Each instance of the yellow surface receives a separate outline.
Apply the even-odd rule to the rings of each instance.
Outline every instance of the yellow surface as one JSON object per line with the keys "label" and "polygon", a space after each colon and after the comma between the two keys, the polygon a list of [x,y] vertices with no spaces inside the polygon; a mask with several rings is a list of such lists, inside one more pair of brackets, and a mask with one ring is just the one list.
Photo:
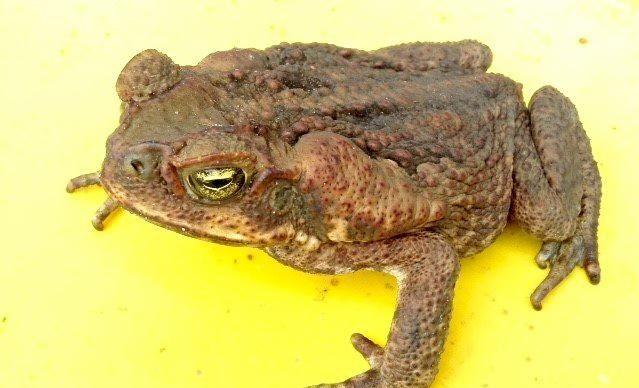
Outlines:
{"label": "yellow surface", "polygon": [[600,236],[603,283],[592,288],[578,271],[549,298],[542,313],[531,310],[527,297],[544,275],[531,261],[540,243],[512,226],[488,251],[464,261],[454,305],[454,317],[436,388],[499,387],[639,387],[639,258],[636,249],[638,238],[639,63],[639,1],[454,1],[438,2],[380,1],[116,1],[54,1],[30,2],[1,0],[0,5],[0,208],[2,252],[0,256],[0,387],[300,387],[307,384],[341,380],[368,367],[348,342],[349,335],[358,330],[383,343],[393,314],[396,285],[391,277],[370,272],[337,277],[307,275],[287,268],[255,250],[222,247],[176,235],[123,212],[116,215],[101,234],[93,230],[88,220],[106,195],[97,187],[70,196],[63,191],[68,177],[97,169],[102,159],[105,139],[116,125],[119,110],[113,82],[128,59],[143,48],[158,48],[182,64],[193,64],[210,52],[236,46],[261,48],[282,41],[325,41],[358,48],[373,48],[404,41],[477,38],[493,47],[494,70],[522,82],[526,97],[543,84],[553,84],[570,96],[578,107],[603,175],[604,192]]}

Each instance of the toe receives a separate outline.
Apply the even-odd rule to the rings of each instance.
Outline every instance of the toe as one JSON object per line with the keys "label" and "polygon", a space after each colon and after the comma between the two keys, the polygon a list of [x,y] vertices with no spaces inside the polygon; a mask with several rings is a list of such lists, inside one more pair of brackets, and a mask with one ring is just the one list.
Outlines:
{"label": "toe", "polygon": [[553,289],[557,287],[566,276],[566,270],[559,265],[553,265],[551,269],[546,277],[539,285],[532,294],[530,298],[533,308],[538,311],[542,309],[542,302],[545,298]]}
{"label": "toe", "polygon": [[368,371],[337,384],[321,384],[306,388],[377,388],[381,386],[381,376],[379,372],[379,368],[383,357],[384,349],[360,333],[356,333],[351,336],[351,341],[355,349],[363,355],[371,367]]}
{"label": "toe", "polygon": [[85,174],[75,177],[69,181],[66,187],[67,192],[71,193],[79,188],[88,186],[93,185],[100,185],[100,172],[96,172],[94,173]]}
{"label": "toe", "polygon": [[583,262],[584,250],[581,238],[574,238],[560,244],[557,256],[550,264],[551,268],[547,276],[535,290],[532,294],[530,298],[532,306],[537,310],[541,310],[544,298],[566,278],[578,264]]}
{"label": "toe", "polygon": [[544,269],[548,267],[548,263],[555,259],[561,245],[561,243],[553,241],[548,241],[543,243],[541,248],[535,259],[536,263],[540,268]]}
{"label": "toe", "polygon": [[118,202],[109,197],[105,201],[96,212],[92,220],[93,225],[96,230],[101,231],[104,229],[104,222],[113,212],[117,210],[120,206]]}
{"label": "toe", "polygon": [[368,361],[370,366],[374,368],[379,366],[383,353],[383,348],[372,341],[360,333],[356,333],[351,336],[351,341],[355,349],[362,354],[363,357]]}
{"label": "toe", "polygon": [[584,264],[584,268],[591,284],[595,285],[600,283],[601,279],[601,270],[598,261],[594,260],[585,260]]}
{"label": "toe", "polygon": [[378,388],[382,386],[381,376],[378,370],[374,369],[371,369],[366,372],[337,384],[322,384],[306,388]]}
{"label": "toe", "polygon": [[584,260],[582,265],[588,277],[591,284],[595,285],[599,283],[601,279],[601,271],[598,259],[598,248],[596,238],[597,237],[585,235],[584,240]]}

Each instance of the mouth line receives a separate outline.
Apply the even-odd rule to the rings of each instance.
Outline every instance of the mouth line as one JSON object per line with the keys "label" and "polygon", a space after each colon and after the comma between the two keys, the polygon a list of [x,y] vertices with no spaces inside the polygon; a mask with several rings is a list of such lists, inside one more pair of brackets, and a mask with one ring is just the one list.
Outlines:
{"label": "mouth line", "polygon": [[140,213],[131,211],[131,212],[153,224],[188,237],[194,238],[227,246],[244,247],[251,247],[260,248],[262,247],[245,241],[235,240],[219,236],[212,236],[201,233],[198,232],[189,227],[176,225],[162,222],[154,217],[141,214]]}
{"label": "mouth line", "polygon": [[238,247],[250,247],[263,249],[264,246],[245,241],[236,240],[220,236],[212,236],[200,233],[188,227],[181,226],[163,223],[152,217],[133,212],[135,214],[153,224],[188,237],[227,246]]}
{"label": "mouth line", "polygon": [[150,212],[145,212],[137,208],[129,198],[116,195],[117,191],[111,189],[107,183],[103,187],[111,199],[119,206],[128,212],[133,214],[153,224],[189,237],[227,246],[242,247],[249,247],[263,249],[266,245],[253,243],[249,241],[240,240],[222,236],[210,235],[175,220],[165,219],[161,215]]}

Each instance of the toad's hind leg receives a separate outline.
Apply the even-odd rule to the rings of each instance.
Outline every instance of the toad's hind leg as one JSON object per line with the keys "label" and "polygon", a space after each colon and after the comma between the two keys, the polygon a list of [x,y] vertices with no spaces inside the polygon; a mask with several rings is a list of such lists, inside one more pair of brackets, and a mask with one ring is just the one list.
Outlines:
{"label": "toad's hind leg", "polygon": [[580,122],[574,105],[556,89],[548,86],[536,92],[530,101],[530,125],[521,127],[515,138],[514,187],[511,216],[528,231],[544,241],[536,260],[539,266],[543,268],[550,266],[549,274],[531,296],[531,302],[536,309],[540,309],[543,298],[566,277],[578,265],[582,266],[593,284],[598,283],[600,274],[597,253],[597,230],[601,191],[601,184],[598,170],[592,154],[589,142]]}

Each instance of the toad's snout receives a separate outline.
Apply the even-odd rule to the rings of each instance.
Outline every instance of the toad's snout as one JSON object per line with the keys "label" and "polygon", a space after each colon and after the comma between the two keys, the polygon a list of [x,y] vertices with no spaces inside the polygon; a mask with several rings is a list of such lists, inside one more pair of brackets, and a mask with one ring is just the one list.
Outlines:
{"label": "toad's snout", "polygon": [[124,174],[130,177],[138,178],[148,182],[158,178],[164,180],[173,193],[177,195],[182,195],[184,191],[179,182],[179,178],[174,166],[170,162],[170,158],[175,152],[174,148],[168,145],[159,143],[149,142],[131,147],[127,150],[121,160],[121,168]]}

